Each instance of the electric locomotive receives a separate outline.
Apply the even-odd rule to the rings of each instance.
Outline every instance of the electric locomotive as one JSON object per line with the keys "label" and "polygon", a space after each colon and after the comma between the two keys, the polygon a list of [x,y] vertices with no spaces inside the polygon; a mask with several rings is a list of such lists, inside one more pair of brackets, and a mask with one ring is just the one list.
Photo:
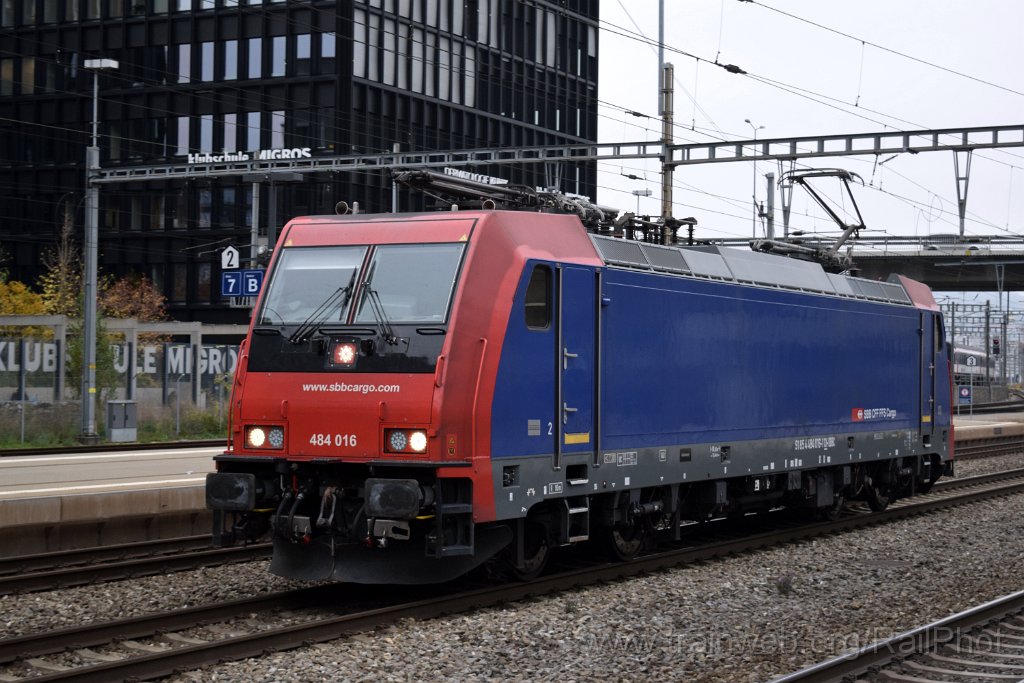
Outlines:
{"label": "electric locomotive", "polygon": [[816,263],[718,246],[676,244],[677,226],[611,219],[598,206],[507,188],[498,199],[530,210],[504,210],[487,201],[468,211],[304,217],[291,220],[281,232],[240,358],[231,400],[230,444],[205,486],[218,544],[273,536],[272,572],[296,579],[333,579],[367,583],[429,583],[452,579],[489,560],[524,578],[540,572],[553,547],[596,540],[622,560],[634,556],[658,529],[679,535],[688,522],[784,505],[834,517],[848,500],[862,499],[878,510],[897,497],[927,488],[952,467],[950,353],[939,309],[926,286],[899,276],[881,283],[826,271]]}

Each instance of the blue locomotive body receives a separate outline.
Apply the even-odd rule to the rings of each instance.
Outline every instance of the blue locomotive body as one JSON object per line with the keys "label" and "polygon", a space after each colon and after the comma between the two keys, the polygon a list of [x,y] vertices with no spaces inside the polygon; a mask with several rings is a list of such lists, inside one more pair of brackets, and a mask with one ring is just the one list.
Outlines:
{"label": "blue locomotive body", "polygon": [[814,263],[717,247],[666,247],[593,236],[601,266],[532,260],[523,271],[508,325],[494,391],[490,443],[497,519],[537,515],[561,543],[590,534],[591,524],[629,530],[645,514],[659,519],[694,520],[776,504],[808,506],[836,514],[846,500],[859,498],[883,508],[892,498],[929,487],[952,463],[949,356],[940,314],[926,287],[900,277],[884,283],[828,273]]}

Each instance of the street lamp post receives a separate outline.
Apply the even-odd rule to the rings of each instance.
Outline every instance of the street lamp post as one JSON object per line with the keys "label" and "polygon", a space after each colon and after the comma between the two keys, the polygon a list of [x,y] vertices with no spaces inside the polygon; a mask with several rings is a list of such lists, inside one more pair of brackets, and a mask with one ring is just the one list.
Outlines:
{"label": "street lamp post", "polygon": [[86,151],[86,186],[84,251],[85,259],[82,358],[82,429],[80,440],[84,443],[94,443],[98,441],[95,400],[97,391],[96,381],[97,292],[98,270],[98,188],[95,181],[99,167],[98,126],[98,88],[99,71],[118,69],[119,63],[112,59],[88,59],[83,62],[84,68],[93,71],[92,123],[91,144]]}
{"label": "street lamp post", "polygon": [[[752,225],[753,231],[753,237],[757,238],[757,221],[758,215],[757,190],[757,152],[755,143],[755,151],[753,169],[753,221]],[[766,126],[755,126],[749,118],[744,120],[753,129],[753,138],[756,144],[758,130],[762,130]]]}

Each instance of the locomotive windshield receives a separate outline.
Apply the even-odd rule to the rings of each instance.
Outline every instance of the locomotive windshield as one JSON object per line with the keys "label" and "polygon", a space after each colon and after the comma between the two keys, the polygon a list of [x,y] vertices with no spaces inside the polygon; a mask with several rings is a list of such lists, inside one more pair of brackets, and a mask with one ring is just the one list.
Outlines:
{"label": "locomotive windshield", "polygon": [[[368,247],[362,246],[342,247],[290,248],[284,249],[270,284],[257,325],[299,324],[304,322],[335,293],[357,281],[359,269]],[[347,317],[351,296],[334,297],[329,308],[320,312],[319,318],[323,320],[340,321]]]}
{"label": "locomotive windshield", "polygon": [[359,323],[372,323],[376,321],[370,296],[371,291],[378,297],[387,320],[394,323],[411,322],[441,322],[445,320],[464,247],[462,243],[450,244],[382,245],[377,247],[367,271],[367,286],[354,319]]}

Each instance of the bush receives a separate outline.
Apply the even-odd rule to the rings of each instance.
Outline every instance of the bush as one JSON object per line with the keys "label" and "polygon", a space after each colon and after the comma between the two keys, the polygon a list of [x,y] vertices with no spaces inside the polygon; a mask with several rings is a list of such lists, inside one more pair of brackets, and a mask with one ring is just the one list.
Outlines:
{"label": "bush", "polygon": [[[0,403],[0,449],[78,445],[81,432],[81,409],[79,403],[25,405],[25,441],[21,442],[21,404],[16,402]],[[176,413],[175,406],[139,406],[136,438],[139,443],[202,439],[227,438],[226,418],[217,403],[206,409],[200,409],[190,404],[180,406],[180,413]],[[97,407],[97,427],[101,440],[105,440],[105,406],[100,403]]]}

